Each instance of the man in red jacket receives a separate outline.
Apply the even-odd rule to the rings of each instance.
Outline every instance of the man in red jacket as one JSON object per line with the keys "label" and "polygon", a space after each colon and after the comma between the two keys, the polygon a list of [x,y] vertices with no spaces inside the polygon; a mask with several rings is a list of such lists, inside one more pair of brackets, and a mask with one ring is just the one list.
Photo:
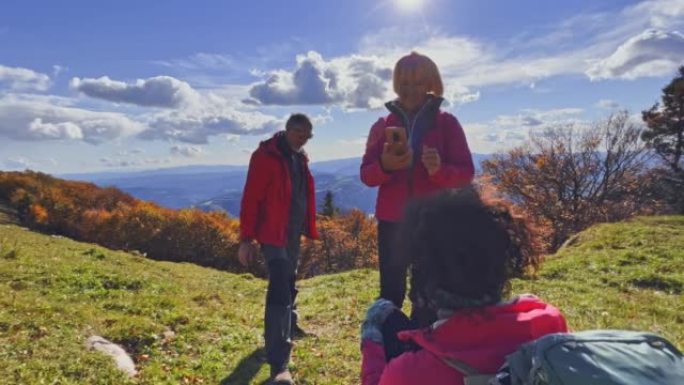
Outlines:
{"label": "man in red jacket", "polygon": [[313,178],[308,167],[308,159],[302,148],[312,136],[312,124],[305,114],[292,114],[286,123],[286,129],[277,133],[271,138],[262,142],[252,155],[242,198],[240,216],[240,245],[238,255],[240,262],[246,266],[257,253],[257,243],[261,245],[261,250],[266,260],[269,279],[265,310],[265,330],[264,335],[268,362],[271,367],[271,380],[273,384],[294,384],[288,367],[292,345],[290,338],[306,334],[298,327],[294,304],[297,291],[295,284],[300,247],[301,234],[313,239],[318,237],[315,225],[315,192]]}

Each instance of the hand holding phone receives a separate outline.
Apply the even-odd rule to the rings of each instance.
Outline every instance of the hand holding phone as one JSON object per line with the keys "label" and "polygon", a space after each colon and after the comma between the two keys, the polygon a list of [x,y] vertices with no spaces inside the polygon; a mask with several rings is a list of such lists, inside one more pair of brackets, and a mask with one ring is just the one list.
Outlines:
{"label": "hand holding phone", "polygon": [[402,127],[391,126],[386,128],[386,139],[383,145],[383,151],[381,157],[381,165],[385,171],[397,171],[406,169],[410,167],[412,160],[412,153],[409,148],[405,129]]}
{"label": "hand holding phone", "polygon": [[402,155],[408,152],[408,144],[405,127],[391,126],[385,129],[386,138],[385,142],[389,145],[389,151],[396,155]]}

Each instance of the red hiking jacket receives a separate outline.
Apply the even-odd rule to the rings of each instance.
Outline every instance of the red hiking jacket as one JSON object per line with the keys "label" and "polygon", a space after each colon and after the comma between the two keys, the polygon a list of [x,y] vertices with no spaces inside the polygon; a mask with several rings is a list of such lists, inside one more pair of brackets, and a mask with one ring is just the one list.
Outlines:
{"label": "red hiking jacket", "polygon": [[[284,134],[284,130],[275,134],[272,138],[261,142],[259,146],[252,154],[242,197],[240,215],[240,240],[256,239],[259,243],[282,247],[287,244],[287,226],[290,212],[292,188],[287,161],[277,145],[278,138]],[[305,233],[307,237],[314,239],[318,238],[315,222],[316,207],[315,202],[315,188],[313,178],[308,167],[308,159],[305,155],[303,174],[307,181],[307,207]]]}
{"label": "red hiking jacket", "polygon": [[400,332],[398,336],[402,340],[414,342],[423,349],[413,352],[407,352],[386,363],[383,346],[369,340],[362,341],[362,385],[463,385],[463,375],[443,362],[439,357],[447,357],[459,360],[477,369],[482,373],[495,373],[504,362],[505,356],[515,351],[522,344],[550,333],[567,332],[566,322],[559,310],[533,296],[522,296],[512,302],[484,308],[482,312],[466,314],[461,312],[454,315],[439,326],[423,329]]}
{"label": "red hiking jacket", "polygon": [[394,222],[400,221],[406,204],[410,198],[426,196],[443,189],[465,186],[472,181],[474,174],[474,168],[471,154],[462,127],[454,116],[446,112],[438,111],[434,125],[426,131],[422,140],[422,144],[436,148],[439,153],[442,165],[438,172],[431,177],[420,161],[420,153],[414,153],[413,182],[413,193],[411,197],[409,190],[409,170],[405,170],[388,173],[383,170],[380,163],[380,158],[385,140],[385,128],[391,126],[403,126],[401,118],[394,113],[378,120],[370,129],[360,171],[360,177],[363,183],[371,187],[379,186],[377,197],[375,215],[377,219]]}

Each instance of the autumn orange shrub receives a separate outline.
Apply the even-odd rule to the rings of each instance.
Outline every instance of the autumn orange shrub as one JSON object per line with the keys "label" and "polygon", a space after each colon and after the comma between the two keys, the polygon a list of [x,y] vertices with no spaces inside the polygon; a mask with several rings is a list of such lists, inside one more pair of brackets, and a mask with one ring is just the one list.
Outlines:
{"label": "autumn orange shrub", "polygon": [[532,133],[526,143],[496,155],[482,163],[484,174],[495,188],[506,198],[521,208],[545,230],[545,240],[551,251],[555,251],[571,236],[595,223],[618,221],[637,215],[656,213],[660,204],[650,190],[648,163],[651,155],[640,140],[641,128],[632,122],[627,112],[620,112],[595,123],[590,128],[573,125],[551,127],[542,132]]}
{"label": "autumn orange shrub", "polygon": [[318,216],[317,221],[320,238],[315,241],[306,241],[303,245],[302,249],[299,273],[301,277],[309,277],[328,272],[343,271],[352,269],[377,266],[377,237],[375,221],[359,210],[354,209],[345,214],[341,214],[334,217]]}
{"label": "autumn orange shrub", "polygon": [[[261,277],[267,275],[263,260],[258,259],[245,269],[237,261],[237,251],[239,244],[239,222],[222,212],[203,212],[197,209],[174,210],[161,207],[151,202],[139,200],[115,188],[100,188],[91,183],[61,180],[42,173],[28,172],[0,172],[0,200],[16,209],[23,224],[36,230],[63,235],[82,241],[97,243],[108,248],[139,252],[152,259],[182,262],[189,262],[234,272],[248,272]],[[300,275],[308,277],[319,274],[328,273],[363,267],[371,267],[377,265],[375,222],[360,211],[354,209],[348,213],[338,215],[333,218],[319,216],[318,222],[321,239],[317,241],[303,241]]]}

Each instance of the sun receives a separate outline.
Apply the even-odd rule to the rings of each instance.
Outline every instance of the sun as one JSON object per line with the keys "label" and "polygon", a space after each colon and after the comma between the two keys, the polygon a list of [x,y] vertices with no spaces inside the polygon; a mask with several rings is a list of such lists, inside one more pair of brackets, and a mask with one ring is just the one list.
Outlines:
{"label": "sun", "polygon": [[405,11],[413,11],[417,10],[423,5],[424,1],[425,0],[394,0],[395,3],[400,10]]}

